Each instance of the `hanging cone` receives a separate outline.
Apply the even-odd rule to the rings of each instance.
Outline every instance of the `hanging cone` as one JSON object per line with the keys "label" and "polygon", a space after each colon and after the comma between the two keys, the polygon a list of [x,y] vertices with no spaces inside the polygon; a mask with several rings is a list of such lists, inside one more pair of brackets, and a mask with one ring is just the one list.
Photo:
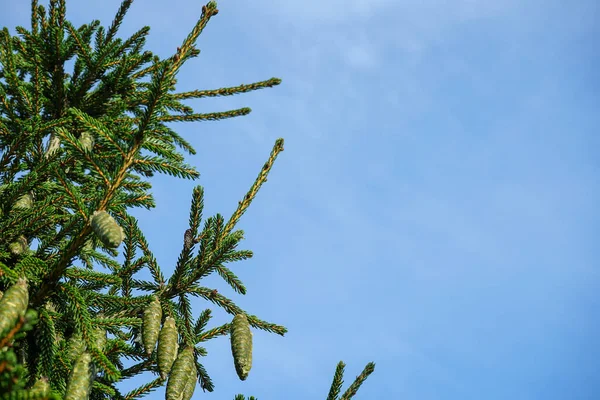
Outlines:
{"label": "hanging cone", "polygon": [[89,397],[91,386],[91,378],[92,372],[91,365],[91,355],[85,351],[78,358],[74,366],[68,383],[64,400],[87,400]]}
{"label": "hanging cone", "polygon": [[124,238],[124,233],[122,228],[117,223],[110,214],[105,211],[95,211],[92,216],[91,221],[91,225],[94,232],[104,245],[110,248],[114,248],[118,247]]}
{"label": "hanging cone", "polygon": [[155,347],[158,340],[162,316],[162,309],[158,297],[154,296],[153,300],[144,311],[143,319],[142,340],[146,354],[150,356],[154,350]]}
{"label": "hanging cone", "polygon": [[237,314],[233,320],[230,333],[231,345],[235,368],[239,378],[243,381],[247,378],[252,365],[252,334],[247,317],[243,314]]}
{"label": "hanging cone", "polygon": [[26,314],[29,298],[27,283],[25,279],[20,279],[17,283],[13,284],[4,294],[0,300],[0,333],[12,327],[18,317],[22,317]]}
{"label": "hanging cone", "polygon": [[160,374],[162,379],[166,379],[178,354],[178,333],[175,321],[172,317],[167,316],[159,335],[158,344],[158,365]]}
{"label": "hanging cone", "polygon": [[167,382],[166,393],[166,400],[182,400],[186,387],[187,382],[190,377],[195,365],[194,352],[192,347],[187,347],[180,352],[173,366]]}

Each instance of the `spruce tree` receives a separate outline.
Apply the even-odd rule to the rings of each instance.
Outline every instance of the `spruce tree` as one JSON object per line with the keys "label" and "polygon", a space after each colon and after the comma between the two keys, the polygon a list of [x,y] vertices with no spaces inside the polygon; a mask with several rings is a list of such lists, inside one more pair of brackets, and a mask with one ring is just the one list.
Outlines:
{"label": "spruce tree", "polygon": [[[5,27],[0,33],[0,298],[0,392],[2,399],[140,399],[165,384],[167,399],[191,399],[196,387],[212,392],[215,387],[200,359],[207,355],[202,342],[229,334],[236,372],[242,381],[248,377],[252,363],[252,328],[284,335],[287,329],[247,313],[222,294],[201,285],[201,279],[216,272],[239,294],[247,293],[243,284],[227,265],[253,256],[251,251],[237,248],[245,233],[235,227],[253,200],[283,148],[283,139],[278,139],[256,179],[229,219],[219,214],[203,219],[203,187],[197,186],[192,193],[188,229],[184,232],[181,252],[171,277],[165,277],[134,217],[127,211],[135,207],[154,208],[149,179],[157,172],[195,180],[200,174],[185,162],[183,152],[194,154],[195,150],[166,123],[217,120],[249,114],[250,108],[201,114],[182,102],[197,98],[234,95],[279,85],[277,78],[251,84],[212,90],[176,91],[176,75],[184,63],[200,54],[195,43],[209,20],[219,12],[213,0],[204,6],[198,21],[172,57],[161,59],[143,47],[150,27],[144,27],[124,41],[116,34],[133,0],[123,1],[111,25],[106,29],[96,20],[76,28],[66,18],[66,0],[50,0],[48,9],[31,0],[31,30],[18,26],[13,37]],[[371,362],[342,395],[343,362],[338,364],[327,400],[350,399],[375,367]],[[202,298],[231,314],[233,322],[210,328],[211,308],[192,316],[191,299]],[[120,392],[121,383],[145,372],[156,376],[128,393]],[[139,279],[141,270],[149,270],[153,281]],[[73,59],[74,65],[70,73],[64,65]],[[119,248],[124,260],[118,263]]]}

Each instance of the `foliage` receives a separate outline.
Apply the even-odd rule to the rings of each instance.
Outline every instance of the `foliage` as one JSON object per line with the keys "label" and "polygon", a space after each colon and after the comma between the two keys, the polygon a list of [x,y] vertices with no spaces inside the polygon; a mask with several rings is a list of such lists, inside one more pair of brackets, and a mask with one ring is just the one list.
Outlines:
{"label": "foliage", "polygon": [[[48,8],[31,1],[31,30],[18,26],[13,37],[5,27],[0,33],[0,292],[5,294],[0,301],[0,394],[6,399],[139,399],[165,384],[167,399],[190,399],[198,383],[203,390],[213,391],[214,385],[200,359],[207,354],[202,343],[231,332],[235,365],[242,380],[248,376],[252,357],[251,328],[284,335],[287,328],[253,316],[216,291],[201,285],[201,279],[217,272],[237,293],[246,294],[246,288],[228,265],[252,257],[252,251],[237,248],[245,233],[234,228],[255,197],[283,147],[283,139],[278,139],[255,181],[228,221],[219,214],[203,219],[203,187],[197,186],[192,193],[189,223],[173,275],[165,277],[135,219],[127,210],[137,207],[151,208],[155,205],[148,179],[159,172],[186,179],[198,178],[198,171],[186,164],[182,152],[196,153],[189,143],[166,124],[170,123],[217,120],[249,114],[249,108],[203,114],[195,112],[182,101],[197,98],[233,95],[278,85],[279,78],[229,88],[175,92],[176,75],[183,64],[200,53],[194,45],[208,21],[219,12],[213,0],[203,7],[201,17],[172,57],[162,59],[143,48],[150,27],[144,27],[124,41],[115,36],[133,0],[124,0],[111,25],[106,29],[96,20],[77,28],[66,20],[66,0],[51,0]],[[231,313],[234,322],[208,329],[211,312],[208,308],[195,319],[191,312],[191,298],[200,297]],[[347,391],[339,397],[344,365],[339,363],[328,399],[350,399],[375,366],[371,362]],[[119,383],[138,378],[142,372],[151,372],[157,377],[127,393],[120,393]],[[153,281],[139,279],[139,272],[147,268]],[[67,73],[65,63],[74,61],[73,71]],[[121,245],[124,262],[115,261]]]}

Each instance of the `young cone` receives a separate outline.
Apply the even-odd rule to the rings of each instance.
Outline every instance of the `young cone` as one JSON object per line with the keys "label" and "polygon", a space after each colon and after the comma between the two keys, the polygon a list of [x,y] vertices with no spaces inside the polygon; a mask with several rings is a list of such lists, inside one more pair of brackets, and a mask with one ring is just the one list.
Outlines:
{"label": "young cone", "polygon": [[173,364],[177,357],[178,349],[178,333],[175,321],[172,317],[167,316],[159,335],[158,344],[158,364],[160,375],[163,380],[166,379],[171,369]]}
{"label": "young cone", "polygon": [[91,368],[90,370],[91,356],[88,352],[84,352],[78,358],[73,368],[68,384],[64,400],[87,400],[89,397],[91,386]]}
{"label": "young cone", "polygon": [[102,351],[107,340],[107,334],[105,329],[101,327],[97,327],[96,329],[95,327],[96,342],[96,346]]}
{"label": "young cone", "polygon": [[54,154],[60,147],[60,139],[53,133],[51,136],[46,150],[45,157],[48,158]]}
{"label": "young cone", "polygon": [[90,152],[92,149],[94,145],[95,141],[93,135],[89,132],[86,131],[81,134],[80,140],[79,138],[80,143],[85,150],[85,151]]}
{"label": "young cone", "polygon": [[187,347],[180,352],[173,366],[167,382],[166,393],[166,400],[182,400],[184,395],[187,383],[195,367],[194,352],[192,347]]}
{"label": "young cone", "polygon": [[70,337],[68,341],[67,353],[67,357],[73,364],[86,349],[86,345],[80,334],[75,334]]}
{"label": "young cone", "polygon": [[42,377],[37,380],[31,388],[31,392],[32,394],[36,393],[34,398],[42,398],[47,396],[49,391],[50,391],[50,386],[47,378],[46,377]]}
{"label": "young cone", "polygon": [[160,327],[162,316],[162,309],[158,297],[154,296],[152,301],[144,311],[143,319],[142,340],[146,354],[150,356],[154,350],[159,337]]}
{"label": "young cone", "polygon": [[30,194],[26,194],[22,196],[15,202],[15,203],[13,207],[15,209],[27,209],[32,207],[33,203],[33,198]]}
{"label": "young cone", "polygon": [[110,248],[117,248],[124,239],[124,233],[122,228],[117,223],[110,214],[105,211],[95,211],[92,216],[91,221],[91,225],[94,232],[104,245]]}
{"label": "young cone", "polygon": [[184,389],[182,400],[191,400],[197,384],[197,371],[195,363],[194,364],[191,370]]}
{"label": "young cone", "polygon": [[16,241],[9,244],[9,249],[12,254],[16,256],[22,254],[28,250],[29,246],[27,240],[24,236],[21,235]]}
{"label": "young cone", "polygon": [[16,319],[25,315],[29,301],[29,297],[27,283],[25,279],[20,279],[17,283],[13,284],[4,294],[0,300],[0,333],[12,327]]}
{"label": "young cone", "polygon": [[237,314],[234,318],[231,327],[230,337],[231,339],[231,345],[235,368],[239,378],[243,381],[247,378],[252,365],[252,334],[247,317],[243,314]]}

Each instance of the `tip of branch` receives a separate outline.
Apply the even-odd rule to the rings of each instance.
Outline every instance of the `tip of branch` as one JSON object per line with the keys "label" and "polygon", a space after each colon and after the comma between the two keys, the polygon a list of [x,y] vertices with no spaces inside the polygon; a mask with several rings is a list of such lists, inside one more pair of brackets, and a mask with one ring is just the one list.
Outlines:
{"label": "tip of branch", "polygon": [[275,150],[279,151],[283,151],[284,149],[284,139],[282,138],[278,138],[275,143]]}

